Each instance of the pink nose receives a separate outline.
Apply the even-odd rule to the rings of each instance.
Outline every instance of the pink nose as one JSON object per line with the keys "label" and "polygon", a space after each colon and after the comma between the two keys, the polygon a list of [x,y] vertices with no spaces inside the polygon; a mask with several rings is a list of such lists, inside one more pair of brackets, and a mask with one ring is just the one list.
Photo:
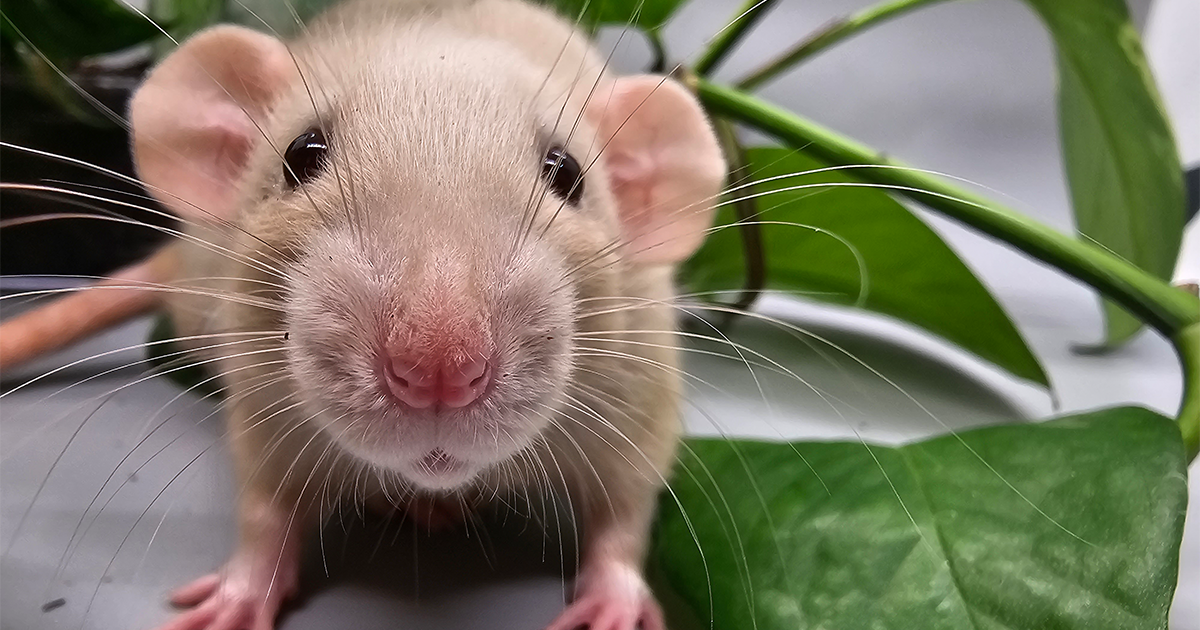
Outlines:
{"label": "pink nose", "polygon": [[419,364],[403,357],[393,357],[388,361],[384,371],[388,387],[395,396],[410,407],[421,409],[429,407],[439,402],[450,408],[461,408],[478,399],[488,386],[491,376],[490,364],[485,359],[469,359],[461,362],[450,360],[444,361],[441,365]]}

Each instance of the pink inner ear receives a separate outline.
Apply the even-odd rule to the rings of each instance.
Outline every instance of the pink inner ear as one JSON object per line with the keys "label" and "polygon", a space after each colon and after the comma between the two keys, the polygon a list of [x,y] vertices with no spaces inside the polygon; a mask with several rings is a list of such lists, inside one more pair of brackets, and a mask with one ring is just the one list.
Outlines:
{"label": "pink inner ear", "polygon": [[714,134],[698,103],[680,84],[653,75],[617,79],[609,102],[594,107],[589,113],[598,116],[601,138],[609,139],[604,154],[626,241],[625,256],[631,260],[644,263],[674,263],[685,259],[703,242],[725,174],[724,159]]}
{"label": "pink inner ear", "polygon": [[248,161],[251,148],[253,135],[258,132],[244,112],[235,105],[228,103],[221,103],[206,114],[206,119],[202,124],[202,133],[210,137],[214,145],[211,170],[219,181],[232,181],[237,179]]}
{"label": "pink inner ear", "polygon": [[650,228],[653,218],[647,210],[652,206],[653,194],[653,175],[655,168],[653,161],[646,156],[614,151],[610,147],[606,162],[613,190],[622,209],[622,225],[627,238],[632,238]]}
{"label": "pink inner ear", "polygon": [[139,175],[158,199],[182,217],[199,220],[235,219],[237,190],[255,142],[262,135],[252,119],[263,125],[275,99],[297,79],[296,67],[282,41],[241,27],[219,26],[200,33],[186,42],[153,70],[130,104],[134,155]]}
{"label": "pink inner ear", "polygon": [[216,219],[229,220],[234,218],[234,187],[248,160],[255,128],[242,110],[230,102],[213,102],[196,113],[196,119],[181,122],[174,130],[172,141],[177,145],[182,142],[188,151],[172,152],[173,147],[164,147],[153,152],[152,159],[143,159],[142,176],[147,182],[162,188],[172,196],[164,200],[181,218],[203,221]]}

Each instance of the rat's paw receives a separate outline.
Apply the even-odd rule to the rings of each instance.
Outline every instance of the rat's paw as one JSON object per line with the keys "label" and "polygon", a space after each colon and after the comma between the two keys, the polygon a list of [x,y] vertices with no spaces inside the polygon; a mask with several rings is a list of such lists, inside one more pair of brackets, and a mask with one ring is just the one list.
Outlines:
{"label": "rat's paw", "polygon": [[581,576],[576,600],[545,630],[665,630],[662,612],[638,570],[633,567],[624,565],[610,565],[594,571],[587,571]]}
{"label": "rat's paw", "polygon": [[298,582],[298,568],[294,563],[280,562],[278,568],[253,567],[246,563],[235,560],[230,562],[222,572],[205,576],[174,591],[169,598],[176,607],[189,608],[157,630],[272,630],[282,602],[296,593]]}

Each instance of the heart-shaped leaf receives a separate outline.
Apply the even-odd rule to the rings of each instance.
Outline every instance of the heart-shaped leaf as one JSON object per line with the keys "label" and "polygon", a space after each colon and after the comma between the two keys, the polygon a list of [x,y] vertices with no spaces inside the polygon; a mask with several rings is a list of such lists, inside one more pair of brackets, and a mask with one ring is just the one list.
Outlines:
{"label": "heart-shaped leaf", "polygon": [[850,443],[768,443],[700,439],[689,441],[672,485],[674,496],[665,494],[651,562],[664,597],[682,608],[675,628],[694,623],[717,630],[795,630],[803,628],[1133,630],[1164,629],[1174,589],[1187,496],[1185,459],[1178,429],[1169,419],[1143,409],[1121,407],[1035,424],[989,427],[896,448]]}
{"label": "heart-shaped leaf", "polygon": [[[1059,116],[1064,160],[1077,227],[1085,236],[1162,279],[1170,279],[1180,250],[1185,211],[1183,171],[1174,139],[1140,43],[1140,39],[1123,0],[1026,0],[1044,21],[1057,47],[1059,82]],[[1138,331],[1142,324],[1110,300],[1105,302],[1107,345],[1117,345]]]}
{"label": "heart-shaped leaf", "polygon": [[[804,293],[819,301],[855,305],[904,320],[942,337],[1024,379],[1047,386],[1047,376],[1011,321],[989,292],[934,231],[885,192],[854,181],[853,170],[834,170],[777,179],[755,186],[759,193],[768,193],[758,199],[769,287]],[[693,292],[724,291],[740,288],[743,276],[741,241],[734,228],[716,231],[682,270],[682,283]],[[826,166],[805,154],[783,149],[763,148],[748,150],[748,162],[753,179],[759,181],[817,169]],[[732,211],[723,208],[717,223],[724,226],[735,221]],[[825,183],[847,184],[851,186],[820,186]],[[732,194],[747,195],[746,189]]]}

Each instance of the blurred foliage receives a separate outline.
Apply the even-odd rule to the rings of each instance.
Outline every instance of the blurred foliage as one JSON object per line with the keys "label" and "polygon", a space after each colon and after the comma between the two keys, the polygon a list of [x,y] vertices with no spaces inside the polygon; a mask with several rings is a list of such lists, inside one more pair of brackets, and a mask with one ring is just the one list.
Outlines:
{"label": "blurred foliage", "polygon": [[[1026,0],[1044,21],[1056,44],[1059,81],[1058,100],[1060,131],[1065,168],[1078,231],[1116,254],[1161,278],[1170,280],[1179,255],[1184,223],[1185,201],[1183,170],[1176,144],[1136,31],[1123,0]],[[1129,339],[1143,324],[1112,301],[1104,300],[1107,332],[1103,344],[1114,347]]]}
{"label": "blurred foliage", "polygon": [[17,2],[4,2],[2,10],[4,17],[0,32],[8,48],[23,44],[35,49],[54,63],[70,65],[86,57],[110,53],[148,42],[159,34],[158,29],[142,16],[115,0],[22,0]]}

